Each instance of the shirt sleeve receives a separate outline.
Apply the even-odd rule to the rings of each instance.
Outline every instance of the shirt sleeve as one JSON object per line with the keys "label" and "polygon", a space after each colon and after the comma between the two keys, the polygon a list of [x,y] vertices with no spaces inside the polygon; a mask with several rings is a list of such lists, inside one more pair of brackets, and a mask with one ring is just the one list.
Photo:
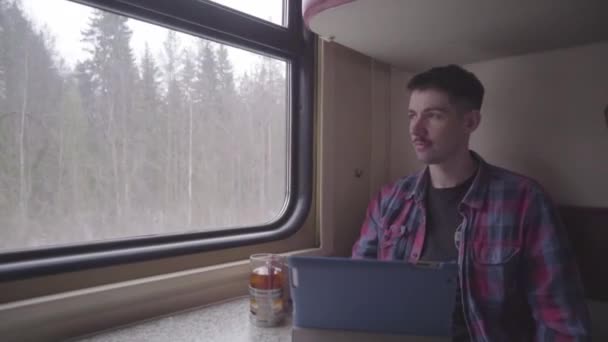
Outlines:
{"label": "shirt sleeve", "polygon": [[579,272],[574,255],[569,245],[566,232],[554,206],[548,197],[541,189],[533,188],[529,193],[524,205],[524,262],[527,296],[536,324],[536,341],[591,341],[589,312],[587,307]]}
{"label": "shirt sleeve", "polygon": [[360,231],[360,235],[352,249],[352,258],[359,259],[377,259],[378,255],[378,230],[380,219],[380,207],[382,200],[381,191],[369,204],[367,209],[365,218]]}

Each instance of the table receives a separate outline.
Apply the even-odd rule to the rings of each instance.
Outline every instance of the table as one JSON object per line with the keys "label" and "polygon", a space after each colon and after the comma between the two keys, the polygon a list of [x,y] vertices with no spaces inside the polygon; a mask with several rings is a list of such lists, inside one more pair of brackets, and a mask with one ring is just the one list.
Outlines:
{"label": "table", "polygon": [[98,334],[75,340],[81,342],[161,342],[183,342],[187,341],[222,342],[291,342],[291,321],[289,317],[281,326],[269,328],[255,327],[249,320],[249,302],[248,297],[241,297],[232,300],[140,323],[99,333]]}

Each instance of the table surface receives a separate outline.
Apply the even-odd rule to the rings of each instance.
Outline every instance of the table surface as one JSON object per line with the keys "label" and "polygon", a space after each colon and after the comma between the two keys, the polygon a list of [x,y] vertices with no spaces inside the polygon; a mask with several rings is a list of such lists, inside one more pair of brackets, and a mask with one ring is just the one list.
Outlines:
{"label": "table surface", "polygon": [[[291,317],[278,327],[266,328],[254,326],[249,320],[249,297],[240,297],[231,300],[192,310],[154,319],[124,327],[114,329],[74,340],[80,342],[129,342],[133,341],[160,342],[172,341],[179,342],[187,341],[224,342],[292,342],[292,334]],[[592,315],[594,340],[605,341],[608,336],[608,325],[606,321],[608,314],[608,304],[603,302],[587,301]]]}
{"label": "table surface", "polygon": [[193,310],[136,324],[129,326],[115,329],[75,340],[81,342],[115,342],[135,341],[158,342],[174,341],[178,342],[187,341],[223,342],[227,341],[242,342],[291,342],[291,322],[289,318],[278,327],[265,328],[253,325],[249,320],[249,302],[248,297],[241,297],[232,300]]}

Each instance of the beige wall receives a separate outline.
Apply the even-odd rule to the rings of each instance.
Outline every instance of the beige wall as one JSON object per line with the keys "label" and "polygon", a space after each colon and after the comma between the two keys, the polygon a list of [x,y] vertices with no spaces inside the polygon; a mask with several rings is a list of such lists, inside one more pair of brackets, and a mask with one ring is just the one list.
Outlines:
{"label": "beige wall", "polygon": [[560,203],[590,206],[608,206],[608,132],[603,115],[603,110],[608,103],[608,43],[592,45],[467,65],[468,69],[476,73],[486,87],[487,96],[484,102],[482,125],[472,141],[472,146],[490,161],[513,169],[538,179]]}
{"label": "beige wall", "polygon": [[[475,73],[484,84],[486,91],[482,113],[482,124],[471,140],[471,147],[490,162],[530,176],[541,182],[559,203],[586,206],[608,206],[608,132],[602,112],[608,103],[608,42],[591,45],[465,65],[467,69]],[[391,140],[397,145],[391,147],[392,167],[390,178],[396,178],[415,169],[418,165],[411,156],[412,150],[404,136],[398,134],[402,126],[406,133],[405,110],[407,106],[407,95],[403,91],[410,74],[394,71],[392,75],[392,109],[391,118],[398,118],[392,128],[393,136]]]}
{"label": "beige wall", "polygon": [[391,88],[390,77],[391,71],[390,66],[371,60],[371,94],[372,106],[369,112],[371,122],[370,126],[371,130],[370,180],[369,194],[372,198],[381,186],[388,181],[391,161],[389,151],[389,147],[391,143],[390,107],[391,105]]}
{"label": "beige wall", "polygon": [[[332,241],[336,255],[349,255],[353,243],[358,235],[370,197],[383,184],[388,181],[390,136],[389,132],[390,100],[390,68],[386,65],[374,61],[370,58],[334,43],[323,43],[321,82],[320,96],[321,116],[320,130],[321,138],[320,161],[320,211],[321,227],[332,227]],[[356,175],[358,169],[360,174]]]}
{"label": "beige wall", "polygon": [[416,161],[414,152],[410,142],[409,131],[409,121],[407,116],[407,112],[409,100],[409,93],[406,87],[407,83],[414,74],[394,68],[391,71],[391,96],[390,103],[391,109],[390,120],[390,139],[391,143],[389,147],[390,160],[390,164],[389,180],[394,180],[414,172],[422,166]]}

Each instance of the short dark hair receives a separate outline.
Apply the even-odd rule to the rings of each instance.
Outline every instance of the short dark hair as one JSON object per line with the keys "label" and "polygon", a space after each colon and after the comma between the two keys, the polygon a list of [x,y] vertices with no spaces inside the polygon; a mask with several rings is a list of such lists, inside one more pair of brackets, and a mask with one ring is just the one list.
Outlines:
{"label": "short dark hair", "polygon": [[484,87],[477,77],[472,73],[459,66],[451,65],[436,67],[416,75],[409,81],[407,87],[409,91],[418,90],[437,89],[446,92],[450,97],[450,99],[454,104],[463,106],[467,110],[480,110],[482,104],[484,93]]}

